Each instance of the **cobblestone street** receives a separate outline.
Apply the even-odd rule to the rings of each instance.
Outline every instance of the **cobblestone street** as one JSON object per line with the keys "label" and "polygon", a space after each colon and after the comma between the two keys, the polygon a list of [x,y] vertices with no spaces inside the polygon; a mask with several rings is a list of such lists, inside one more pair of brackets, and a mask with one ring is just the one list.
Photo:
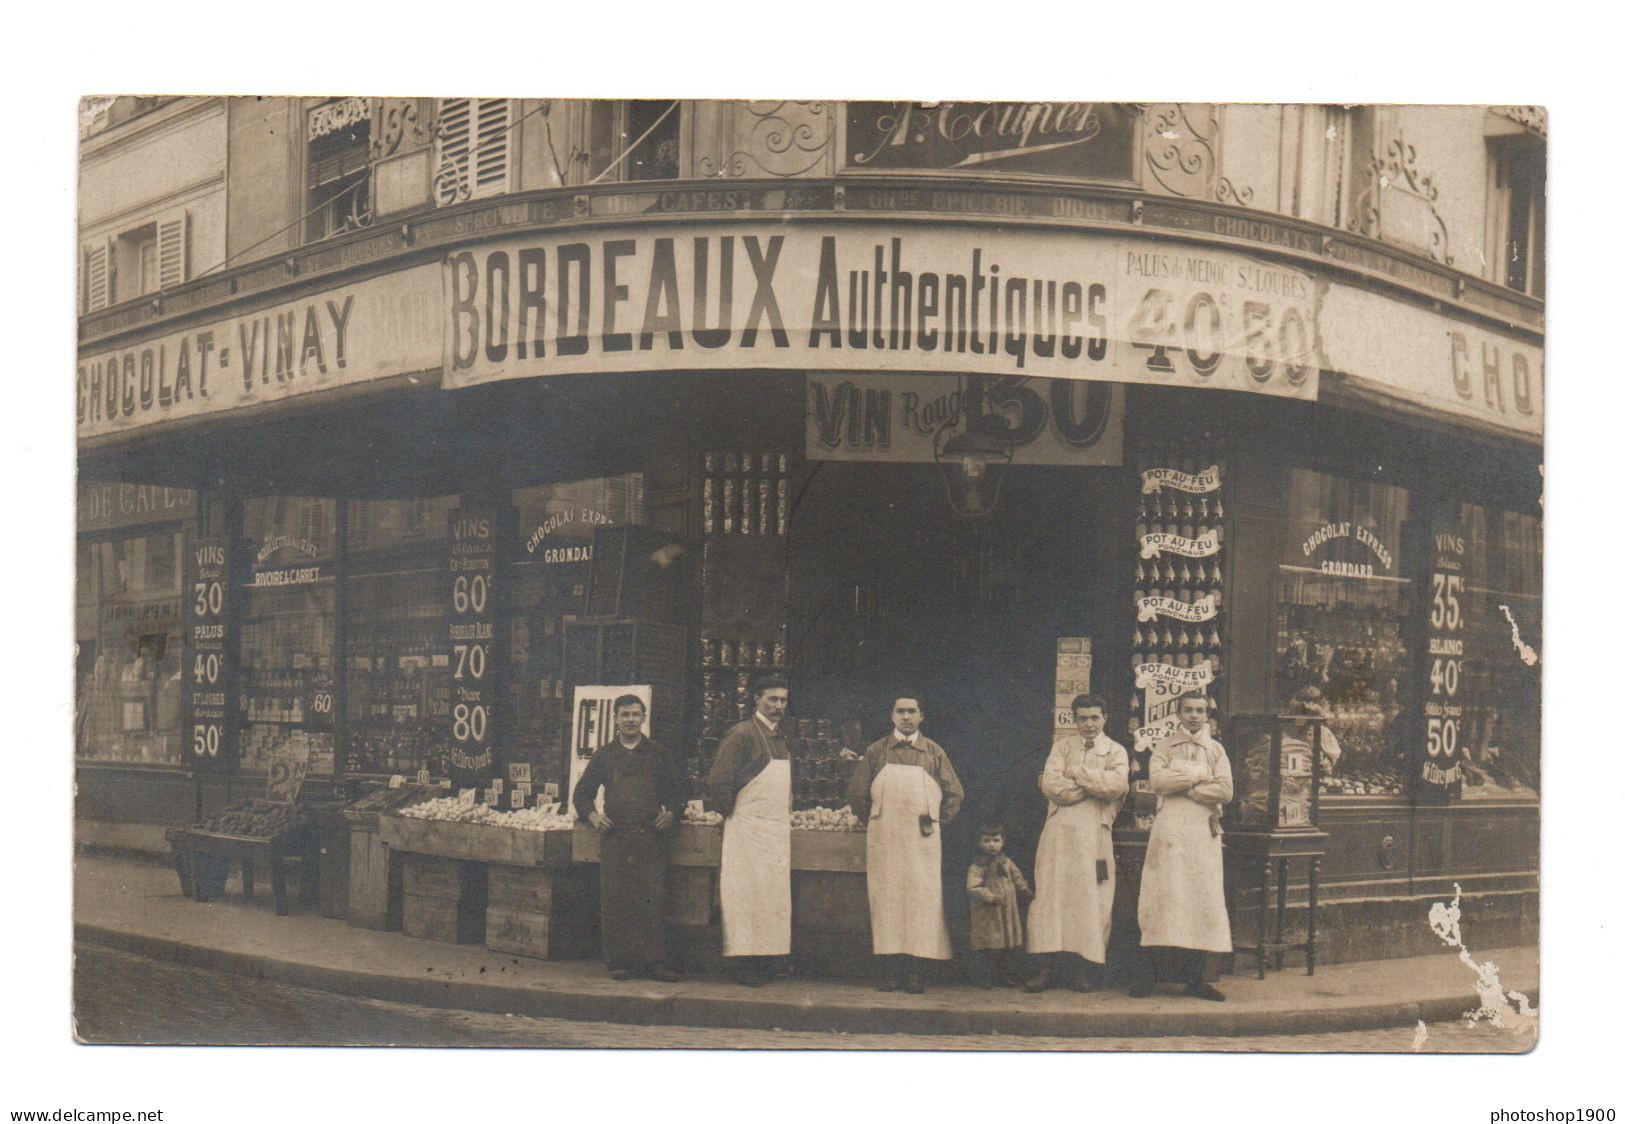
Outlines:
{"label": "cobblestone street", "polygon": [[[1415,1027],[1326,1034],[1251,1037],[1071,1038],[778,1032],[674,1026],[641,1026],[481,1014],[345,997],[217,971],[171,965],[84,943],[76,945],[75,1014],[79,1038],[91,1044],[390,1045],[603,1048],[950,1050],[1107,1050],[1412,1052]],[[1534,1034],[1459,1023],[1430,1026],[1420,1050],[1432,1053],[1508,1053],[1533,1047]]]}

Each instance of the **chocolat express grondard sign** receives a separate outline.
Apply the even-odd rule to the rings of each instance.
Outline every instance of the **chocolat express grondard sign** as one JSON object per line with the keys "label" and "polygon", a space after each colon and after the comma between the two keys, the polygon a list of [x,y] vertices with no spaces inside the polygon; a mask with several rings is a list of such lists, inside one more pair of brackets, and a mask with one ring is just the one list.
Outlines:
{"label": "chocolat express grondard sign", "polygon": [[1132,106],[1084,102],[934,103],[894,102],[857,102],[847,104],[845,158],[848,170],[923,170],[1026,173],[1097,181],[1132,182],[1135,176],[1134,152],[1140,118]]}

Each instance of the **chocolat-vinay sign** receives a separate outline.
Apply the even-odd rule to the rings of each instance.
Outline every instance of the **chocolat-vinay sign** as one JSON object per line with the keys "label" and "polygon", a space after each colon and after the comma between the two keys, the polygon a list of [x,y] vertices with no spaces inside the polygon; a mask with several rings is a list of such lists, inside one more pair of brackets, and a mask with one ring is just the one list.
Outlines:
{"label": "chocolat-vinay sign", "polygon": [[1308,399],[1316,397],[1319,370],[1316,281],[1305,272],[1239,254],[1091,235],[985,229],[935,230],[867,223],[745,227],[736,224],[645,228],[608,234],[544,236],[492,243],[450,254],[444,265],[446,321],[443,385],[454,389],[505,379],[604,371],[719,369],[861,370],[1020,376],[1216,388]]}
{"label": "chocolat-vinay sign", "polygon": [[437,267],[430,264],[304,296],[296,300],[210,322],[126,346],[88,351],[77,365],[77,433],[81,438],[126,431],[152,424],[258,405],[398,374],[435,369],[440,360],[439,309],[441,298]]}

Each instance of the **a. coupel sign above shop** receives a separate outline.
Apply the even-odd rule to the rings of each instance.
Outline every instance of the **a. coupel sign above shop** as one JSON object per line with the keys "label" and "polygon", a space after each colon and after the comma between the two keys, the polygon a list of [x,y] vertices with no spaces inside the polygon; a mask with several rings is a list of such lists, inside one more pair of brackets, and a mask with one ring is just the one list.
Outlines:
{"label": "a. coupel sign above shop", "polygon": [[443,385],[455,389],[496,380],[587,372],[757,368],[975,373],[1213,388],[1313,399],[1319,371],[1316,282],[1305,272],[1236,253],[1092,235],[843,223],[783,227],[689,226],[496,242],[450,254],[445,263],[446,323]]}

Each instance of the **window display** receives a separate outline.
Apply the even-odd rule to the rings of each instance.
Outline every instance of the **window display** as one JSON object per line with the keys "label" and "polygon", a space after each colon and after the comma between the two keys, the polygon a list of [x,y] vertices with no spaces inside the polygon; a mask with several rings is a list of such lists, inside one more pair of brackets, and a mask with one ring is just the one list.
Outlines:
{"label": "window display", "polygon": [[352,774],[408,775],[426,767],[434,776],[449,776],[444,753],[451,692],[449,662],[444,639],[445,608],[443,604],[444,551],[450,513],[459,507],[457,495],[426,499],[350,501],[347,514],[346,643],[348,734],[345,769]]}
{"label": "window display", "polygon": [[512,555],[509,644],[512,655],[508,691],[512,720],[508,762],[530,764],[539,783],[563,783],[569,704],[564,661],[565,629],[585,612],[595,528],[610,526],[648,526],[644,474],[633,473],[581,481],[553,483],[515,490],[512,501],[517,511],[517,543]]}
{"label": "window display", "polygon": [[244,501],[244,533],[252,553],[240,642],[241,704],[240,767],[246,771],[265,771],[272,756],[292,740],[310,743],[309,775],[331,775],[335,769],[334,742],[335,694],[334,659],[337,634],[336,563],[336,501],[309,497],[262,497]]}
{"label": "window display", "polygon": [[1280,572],[1276,628],[1276,695],[1278,711],[1318,714],[1328,720],[1320,791],[1348,795],[1401,795],[1407,791],[1411,757],[1403,715],[1410,686],[1411,655],[1405,646],[1406,623],[1410,618],[1412,589],[1399,564],[1399,542],[1409,505],[1404,488],[1345,479],[1305,470],[1291,470],[1286,476],[1288,521]]}
{"label": "window display", "polygon": [[1535,796],[1539,787],[1540,690],[1542,545],[1541,522],[1534,516],[1462,504],[1460,524],[1465,550],[1462,615],[1464,620],[1464,710],[1461,733],[1462,797],[1469,800]]}
{"label": "window display", "polygon": [[183,762],[181,731],[183,695],[180,624],[180,562],[186,532],[175,527],[124,538],[81,544],[76,601],[80,609],[78,626],[76,753],[85,760],[177,766]]}

